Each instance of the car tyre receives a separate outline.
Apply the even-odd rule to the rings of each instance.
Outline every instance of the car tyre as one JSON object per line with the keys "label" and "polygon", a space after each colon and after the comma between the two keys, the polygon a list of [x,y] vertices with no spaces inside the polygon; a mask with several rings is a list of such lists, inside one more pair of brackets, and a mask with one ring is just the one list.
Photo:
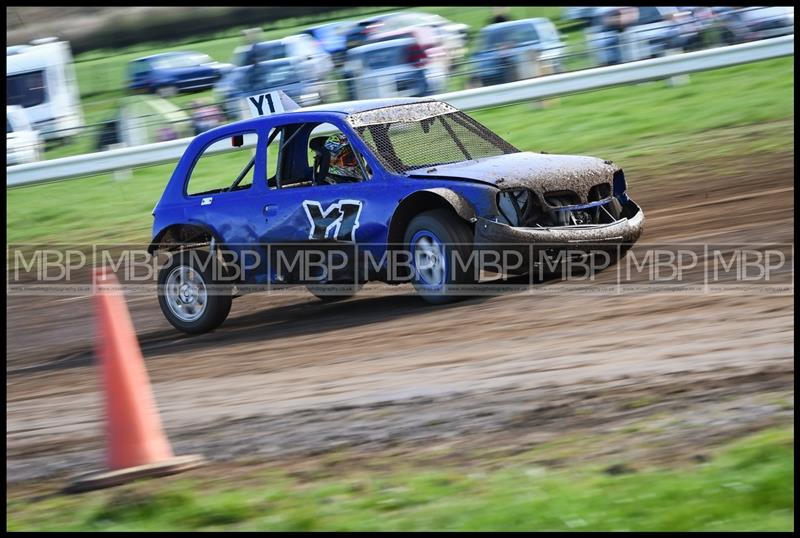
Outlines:
{"label": "car tyre", "polygon": [[450,267],[457,254],[465,265],[473,250],[474,233],[470,225],[449,209],[438,209],[421,213],[413,218],[407,227],[404,237],[404,246],[411,255],[412,272],[411,279],[418,294],[426,301],[432,304],[443,304],[466,298],[463,294],[453,295],[453,286],[473,284],[476,282],[474,269],[469,265],[466,269],[457,263]]}
{"label": "car tyre", "polygon": [[158,300],[163,314],[176,329],[189,334],[201,334],[214,330],[224,322],[230,311],[233,297],[230,289],[214,276],[220,275],[221,267],[216,258],[210,258],[210,252],[198,250],[176,252],[169,263],[158,272]]}

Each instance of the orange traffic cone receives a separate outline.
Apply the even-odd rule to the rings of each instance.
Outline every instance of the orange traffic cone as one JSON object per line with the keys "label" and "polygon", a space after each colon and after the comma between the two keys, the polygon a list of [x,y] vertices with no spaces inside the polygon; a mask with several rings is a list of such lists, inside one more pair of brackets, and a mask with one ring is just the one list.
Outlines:
{"label": "orange traffic cone", "polygon": [[97,343],[96,351],[101,364],[106,406],[107,464],[111,471],[83,475],[74,479],[67,488],[68,491],[83,491],[121,484],[141,477],[171,474],[201,465],[204,461],[201,456],[189,456],[175,457],[161,426],[143,359],[130,316],[116,276],[101,268],[94,271],[95,284],[94,295],[96,311]]}

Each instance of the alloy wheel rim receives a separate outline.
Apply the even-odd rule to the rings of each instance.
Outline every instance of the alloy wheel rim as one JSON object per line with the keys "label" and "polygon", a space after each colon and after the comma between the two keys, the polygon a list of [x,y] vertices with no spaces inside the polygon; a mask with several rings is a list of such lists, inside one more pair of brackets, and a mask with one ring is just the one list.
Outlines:
{"label": "alloy wheel rim", "polygon": [[187,322],[197,321],[203,314],[207,306],[208,294],[204,280],[198,271],[189,266],[180,266],[173,269],[169,274],[166,280],[164,292],[168,307],[173,315],[182,321]]}
{"label": "alloy wheel rim", "polygon": [[436,237],[431,234],[422,233],[415,237],[414,246],[414,262],[417,276],[421,284],[427,287],[435,289],[443,286],[445,281],[445,259],[443,250],[441,244]]}

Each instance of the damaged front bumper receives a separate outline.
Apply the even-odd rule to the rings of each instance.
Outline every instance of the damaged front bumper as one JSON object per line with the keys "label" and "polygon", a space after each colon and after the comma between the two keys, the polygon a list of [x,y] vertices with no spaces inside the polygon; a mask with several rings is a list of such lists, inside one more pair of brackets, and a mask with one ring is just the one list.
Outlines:
{"label": "damaged front bumper", "polygon": [[477,249],[513,250],[524,253],[530,253],[537,257],[539,252],[545,253],[548,257],[552,257],[560,251],[579,251],[590,252],[594,250],[608,251],[626,247],[636,242],[642,234],[644,223],[644,214],[640,207],[631,200],[626,200],[623,217],[611,223],[544,227],[513,227],[502,223],[479,217],[475,225],[475,244]]}

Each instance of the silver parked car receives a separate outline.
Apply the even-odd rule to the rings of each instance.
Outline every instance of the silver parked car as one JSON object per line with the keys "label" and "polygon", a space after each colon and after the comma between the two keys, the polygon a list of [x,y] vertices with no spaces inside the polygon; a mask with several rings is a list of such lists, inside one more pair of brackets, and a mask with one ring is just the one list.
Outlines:
{"label": "silver parked car", "polygon": [[347,99],[352,100],[390,97],[419,97],[442,92],[445,86],[447,72],[440,62],[426,62],[416,41],[411,38],[398,38],[359,46],[348,51],[343,70],[346,86]]}
{"label": "silver parked car", "polygon": [[259,42],[253,45],[248,45],[237,47],[234,52],[233,64],[239,67],[267,61],[282,59],[292,59],[297,66],[301,77],[311,80],[324,80],[333,70],[334,66],[332,58],[313,37],[307,34],[298,34],[289,36],[276,40]]}
{"label": "silver parked car", "polygon": [[554,25],[548,18],[534,18],[491,24],[481,30],[472,60],[475,72],[473,83],[484,86],[509,82],[541,75],[551,72],[558,72],[562,70],[561,61],[566,51],[566,46]]}

